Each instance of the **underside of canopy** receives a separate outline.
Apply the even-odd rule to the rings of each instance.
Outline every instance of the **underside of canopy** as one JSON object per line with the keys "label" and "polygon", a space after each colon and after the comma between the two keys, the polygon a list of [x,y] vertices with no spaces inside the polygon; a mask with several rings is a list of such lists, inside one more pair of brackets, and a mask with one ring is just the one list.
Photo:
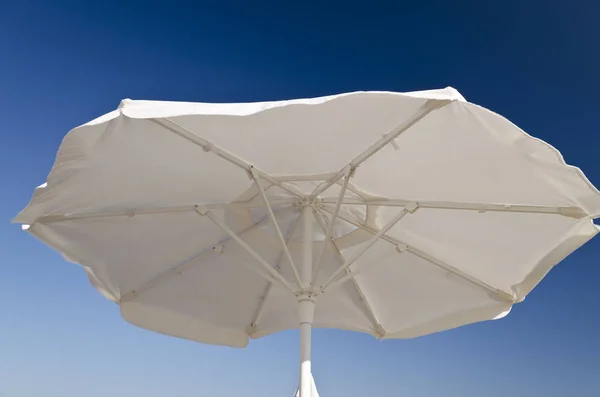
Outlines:
{"label": "underside of canopy", "polygon": [[[125,100],[119,109],[71,131],[62,143],[46,185],[37,189],[29,206],[16,218],[29,232],[85,268],[93,285],[106,297],[119,304],[124,318],[140,327],[200,342],[242,347],[251,339],[298,326],[298,297],[308,295],[315,299],[314,326],[366,332],[380,338],[414,337],[506,315],[514,303],[521,302],[551,268],[598,232],[591,220],[600,214],[600,195],[579,169],[566,165],[557,149],[524,133],[506,119],[464,100],[453,88],[415,93],[361,92],[307,100],[246,104],[200,104]],[[300,267],[305,236],[299,226],[301,213],[308,206],[315,220],[310,234],[313,244],[312,283],[303,286]]]}

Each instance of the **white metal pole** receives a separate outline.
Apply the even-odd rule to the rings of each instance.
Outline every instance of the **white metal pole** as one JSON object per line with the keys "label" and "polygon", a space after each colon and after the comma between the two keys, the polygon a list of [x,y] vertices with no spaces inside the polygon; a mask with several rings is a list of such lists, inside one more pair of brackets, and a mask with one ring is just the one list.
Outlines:
{"label": "white metal pole", "polygon": [[309,291],[312,279],[313,239],[312,209],[310,205],[305,205],[302,210],[303,224],[303,258],[301,272],[301,279],[303,292],[298,300],[299,306],[300,334],[300,384],[299,397],[311,397],[312,383],[311,360],[311,334],[314,317],[315,302]]}
{"label": "white metal pole", "polygon": [[313,218],[312,207],[308,205],[305,205],[302,210],[303,224],[303,258],[301,275],[302,289],[307,291],[310,287],[312,280],[313,241]]}

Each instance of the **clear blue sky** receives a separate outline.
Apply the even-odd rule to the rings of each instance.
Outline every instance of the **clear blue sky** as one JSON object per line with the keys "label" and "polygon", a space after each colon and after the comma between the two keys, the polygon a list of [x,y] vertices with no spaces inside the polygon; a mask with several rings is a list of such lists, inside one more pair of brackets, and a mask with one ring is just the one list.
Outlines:
{"label": "clear blue sky", "polygon": [[[88,283],[83,271],[8,222],[26,204],[35,186],[44,182],[62,137],[69,129],[115,108],[122,98],[198,101],[258,101],[322,95],[353,90],[416,90],[453,85],[468,99],[505,115],[528,132],[559,147],[568,162],[581,167],[593,183],[600,185],[598,117],[600,106],[600,3],[594,0],[562,1],[390,1],[394,6],[371,2],[340,2],[327,6],[312,5],[260,7],[268,2],[204,2],[60,1],[0,1],[0,180],[1,184],[0,229],[0,397],[192,396],[228,397],[238,395],[291,396],[298,382],[298,332],[286,332],[256,341],[243,350],[202,345],[158,335],[133,327],[120,318],[117,307],[102,298]],[[574,394],[584,397],[600,396],[600,292],[599,237],[557,266],[535,291],[506,318],[413,340],[379,342],[368,336],[338,331],[315,331],[313,371],[322,396],[562,397]]]}

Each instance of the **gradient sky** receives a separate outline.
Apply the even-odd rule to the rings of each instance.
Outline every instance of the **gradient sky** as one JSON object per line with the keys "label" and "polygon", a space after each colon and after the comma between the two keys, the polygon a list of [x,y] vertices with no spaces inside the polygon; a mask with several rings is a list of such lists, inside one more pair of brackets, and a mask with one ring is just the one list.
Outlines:
{"label": "gradient sky", "polygon": [[[103,299],[88,283],[83,271],[8,222],[27,203],[34,187],[44,182],[62,138],[69,129],[116,108],[122,98],[221,102],[270,100],[323,95],[355,90],[388,90],[405,91],[454,86],[469,100],[501,113],[533,135],[559,147],[568,163],[581,167],[592,182],[600,186],[598,113],[600,108],[600,3],[594,0],[562,1],[393,1],[394,6],[368,1],[368,8],[348,2],[329,2],[329,6],[316,5],[258,7],[268,2],[206,2],[60,1],[0,1],[0,182],[0,393],[0,397],[143,396],[292,396],[298,383],[298,332],[285,332],[255,341],[242,350],[196,344],[140,330],[122,320],[115,305]],[[412,340],[380,342],[366,335],[331,330],[314,332],[314,374],[321,396],[565,397],[569,395],[600,396],[600,267],[600,238],[596,238],[564,261],[506,318]]]}

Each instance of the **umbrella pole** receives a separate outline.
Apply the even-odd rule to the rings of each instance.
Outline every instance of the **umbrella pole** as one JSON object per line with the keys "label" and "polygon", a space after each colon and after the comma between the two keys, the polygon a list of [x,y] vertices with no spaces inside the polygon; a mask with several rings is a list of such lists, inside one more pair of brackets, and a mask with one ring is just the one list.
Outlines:
{"label": "umbrella pole", "polygon": [[301,270],[302,292],[298,299],[299,307],[300,333],[300,378],[299,397],[311,397],[313,382],[311,368],[311,338],[312,326],[314,318],[315,303],[314,298],[310,292],[312,277],[313,245],[313,218],[312,207],[309,205],[305,205],[302,210],[303,224],[303,258]]}

